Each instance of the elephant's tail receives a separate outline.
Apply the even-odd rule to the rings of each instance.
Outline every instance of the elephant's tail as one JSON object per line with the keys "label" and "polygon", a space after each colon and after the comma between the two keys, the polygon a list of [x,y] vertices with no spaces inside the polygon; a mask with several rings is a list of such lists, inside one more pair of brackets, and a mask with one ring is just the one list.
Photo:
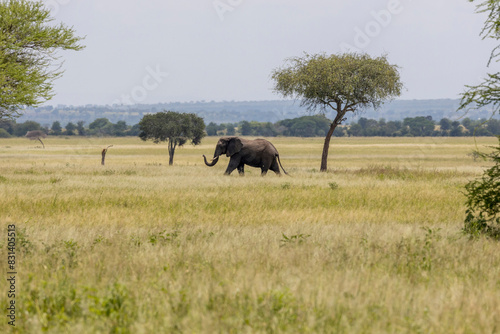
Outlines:
{"label": "elephant's tail", "polygon": [[283,167],[280,160],[279,154],[276,154],[276,156],[278,160],[280,166],[283,171],[286,175],[290,176]]}

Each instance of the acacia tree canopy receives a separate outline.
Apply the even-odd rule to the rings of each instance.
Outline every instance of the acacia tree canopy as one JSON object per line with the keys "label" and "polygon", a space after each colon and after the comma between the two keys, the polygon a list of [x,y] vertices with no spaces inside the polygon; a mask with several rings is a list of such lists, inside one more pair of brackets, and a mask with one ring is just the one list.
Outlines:
{"label": "acacia tree canopy", "polygon": [[323,151],[321,166],[321,171],[327,171],[327,162],[330,139],[336,127],[344,121],[347,112],[360,112],[370,107],[377,109],[384,102],[400,95],[403,86],[401,82],[397,66],[389,64],[386,56],[373,58],[366,54],[348,53],[331,55],[321,54],[312,55],[306,54],[302,57],[288,58],[288,64],[284,67],[273,70],[272,78],[275,82],[274,91],[286,98],[301,99],[301,105],[307,107],[311,111],[318,111],[323,114],[330,110],[334,111],[334,120],[326,136]]}
{"label": "acacia tree canopy", "polygon": [[171,111],[157,112],[159,113],[145,115],[139,123],[140,132],[139,137],[143,140],[153,140],[153,142],[158,143],[165,141],[168,143],[169,157],[169,165],[173,164],[174,153],[177,146],[183,146],[189,139],[193,145],[197,145],[201,143],[201,139],[205,136],[205,125],[203,119],[194,114],[184,113],[179,113]]}
{"label": "acacia tree canopy", "polygon": [[27,106],[37,106],[53,97],[53,81],[62,75],[61,64],[57,55],[57,50],[80,50],[84,47],[78,43],[83,39],[75,36],[75,31],[63,24],[55,25],[49,25],[54,20],[50,15],[50,10],[44,7],[43,1],[9,0],[1,0],[0,6],[0,118],[11,118],[19,115],[19,110]]}
{"label": "acacia tree canopy", "polygon": [[44,149],[45,147],[43,141],[40,139],[48,137],[47,136],[46,133],[41,130],[31,130],[33,131],[28,131],[25,136],[27,138],[31,140],[39,140],[42,145]]}

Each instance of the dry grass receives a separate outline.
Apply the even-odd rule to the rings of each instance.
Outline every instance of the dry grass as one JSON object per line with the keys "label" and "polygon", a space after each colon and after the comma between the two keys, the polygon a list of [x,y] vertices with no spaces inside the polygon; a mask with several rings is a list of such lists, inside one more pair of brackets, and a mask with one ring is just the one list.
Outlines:
{"label": "dry grass", "polygon": [[[294,177],[259,176],[259,170],[248,168],[246,177],[222,176],[228,159],[223,157],[213,169],[204,166],[201,154],[211,155],[217,138],[206,138],[201,146],[178,149],[173,167],[169,167],[166,146],[142,142],[136,138],[72,139],[46,138],[44,151],[25,139],[0,139],[0,220],[3,226],[15,223],[18,230],[18,333],[63,333],[240,332],[439,333],[487,333],[499,330],[500,288],[498,284],[500,255],[497,243],[484,239],[471,241],[460,233],[464,217],[463,184],[481,173],[487,163],[467,156],[476,146],[471,138],[345,138],[332,140],[328,173],[318,173],[322,140],[279,138],[271,139],[280,152],[283,165]],[[100,166],[100,150],[111,144],[105,167]],[[478,141],[479,148],[496,143],[495,137]],[[5,292],[0,297],[3,306],[8,302]],[[1,256],[1,268],[6,268],[6,256]],[[10,329],[3,320],[0,331]],[[1,291],[8,290],[2,279]],[[0,244],[5,249],[5,236]]]}

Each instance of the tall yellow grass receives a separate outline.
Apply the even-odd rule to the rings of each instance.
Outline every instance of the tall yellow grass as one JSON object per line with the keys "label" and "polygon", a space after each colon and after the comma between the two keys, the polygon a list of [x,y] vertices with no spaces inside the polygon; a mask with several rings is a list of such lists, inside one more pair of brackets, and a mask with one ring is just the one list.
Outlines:
{"label": "tall yellow grass", "polygon": [[[0,245],[6,251],[7,224],[17,225],[18,290],[16,331],[20,333],[65,333],[240,332],[439,333],[487,333],[499,330],[500,298],[498,244],[487,239],[470,240],[461,233],[464,216],[463,185],[480,174],[489,163],[475,160],[469,155],[476,146],[471,138],[335,138],[331,147],[328,173],[319,173],[322,139],[272,138],[285,168],[293,177],[276,177],[272,172],[262,179],[258,169],[246,168],[246,176],[222,176],[228,161],[224,156],[214,168],[205,167],[201,155],[212,155],[217,138],[206,138],[201,146],[186,146],[175,151],[174,166],[168,167],[167,146],[146,143],[134,138],[47,138],[45,151],[26,139],[0,139],[0,220],[4,233]],[[0,305],[7,305],[6,282],[1,280]],[[478,148],[496,144],[495,138],[478,138]],[[111,144],[104,167],[100,165],[100,151]],[[7,255],[1,255],[0,266],[7,272]],[[12,330],[5,320],[0,325],[1,332]]]}

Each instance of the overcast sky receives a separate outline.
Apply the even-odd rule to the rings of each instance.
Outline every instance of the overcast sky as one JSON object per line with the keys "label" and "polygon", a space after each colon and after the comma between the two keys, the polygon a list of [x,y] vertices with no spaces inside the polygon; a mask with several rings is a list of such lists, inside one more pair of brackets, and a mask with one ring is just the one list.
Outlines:
{"label": "overcast sky", "polygon": [[82,105],[87,104],[115,104],[233,100],[237,101],[282,99],[272,91],[271,71],[283,65],[286,58],[312,53],[338,53],[348,50],[363,51],[375,57],[386,53],[391,63],[400,66],[402,80],[406,88],[400,99],[422,99],[457,98],[467,84],[477,84],[487,72],[497,71],[498,64],[485,67],[494,43],[479,37],[485,16],[474,12],[476,6],[465,0],[205,0],[174,1],[170,0],[44,0],[57,20],[74,27],[78,35],[85,36],[86,49],[79,52],[63,52],[65,73],[55,84],[56,95],[48,104]]}

